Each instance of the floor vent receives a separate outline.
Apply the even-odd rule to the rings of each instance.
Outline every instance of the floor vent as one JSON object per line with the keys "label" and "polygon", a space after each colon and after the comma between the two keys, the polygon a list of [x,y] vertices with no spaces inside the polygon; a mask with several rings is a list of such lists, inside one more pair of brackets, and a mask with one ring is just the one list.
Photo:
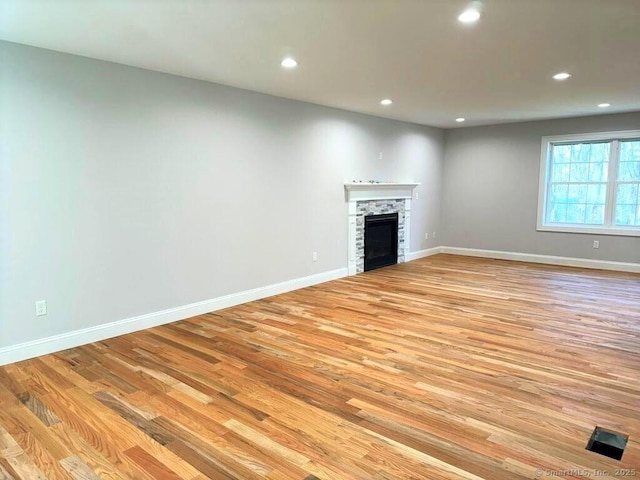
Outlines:
{"label": "floor vent", "polygon": [[621,460],[628,441],[628,435],[621,434],[616,432],[604,429],[600,427],[596,427],[586,447],[587,450],[618,460]]}

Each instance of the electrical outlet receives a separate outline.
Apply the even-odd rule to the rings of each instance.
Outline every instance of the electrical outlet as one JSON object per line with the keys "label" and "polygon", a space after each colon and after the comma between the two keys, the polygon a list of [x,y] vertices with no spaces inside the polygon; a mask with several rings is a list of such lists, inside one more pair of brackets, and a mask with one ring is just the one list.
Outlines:
{"label": "electrical outlet", "polygon": [[435,230],[432,234],[432,238],[434,238],[435,240],[436,236],[436,232]]}
{"label": "electrical outlet", "polygon": [[382,160],[383,158],[383,153],[381,150],[379,153],[379,160]]}
{"label": "electrical outlet", "polygon": [[43,316],[47,314],[47,307],[46,302],[45,300],[35,301],[36,315],[37,316]]}
{"label": "electrical outlet", "polygon": [[417,190],[415,193],[415,199],[419,199],[419,193]]}
{"label": "electrical outlet", "polygon": [[429,232],[425,233],[424,239],[427,240],[429,239],[429,233],[427,233]]}
{"label": "electrical outlet", "polygon": [[598,249],[599,247],[599,242],[598,240],[594,240],[593,243],[593,247],[594,249]]}
{"label": "electrical outlet", "polygon": [[313,252],[312,255],[312,261],[315,262],[317,261],[318,257],[318,256],[317,252]]}

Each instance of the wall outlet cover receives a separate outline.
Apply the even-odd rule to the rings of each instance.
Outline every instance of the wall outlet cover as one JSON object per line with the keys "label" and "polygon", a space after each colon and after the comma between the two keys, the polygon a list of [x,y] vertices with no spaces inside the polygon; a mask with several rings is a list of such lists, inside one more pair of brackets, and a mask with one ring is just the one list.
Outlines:
{"label": "wall outlet cover", "polygon": [[45,300],[35,301],[36,315],[37,316],[42,316],[47,314],[47,307],[46,302]]}

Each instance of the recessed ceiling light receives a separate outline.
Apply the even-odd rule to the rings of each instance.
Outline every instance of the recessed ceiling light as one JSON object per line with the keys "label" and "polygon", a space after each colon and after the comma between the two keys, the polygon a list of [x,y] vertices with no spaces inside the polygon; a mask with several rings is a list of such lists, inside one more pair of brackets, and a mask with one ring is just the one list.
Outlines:
{"label": "recessed ceiling light", "polygon": [[572,77],[572,75],[566,72],[562,72],[555,74],[553,77],[553,79],[560,81],[565,80],[571,77]]}
{"label": "recessed ceiling light", "polygon": [[466,119],[462,117],[458,117],[460,118],[456,118],[456,122],[461,123],[465,121]]}
{"label": "recessed ceiling light", "polygon": [[380,104],[386,106],[390,105],[394,102],[390,99],[384,99],[380,101]]}
{"label": "recessed ceiling light", "polygon": [[599,106],[597,107],[602,108],[606,108],[611,106],[611,104],[609,103],[602,103],[597,105]]}
{"label": "recessed ceiling light", "polygon": [[466,10],[463,13],[458,16],[458,20],[463,23],[473,23],[479,20],[480,16],[480,12],[476,9],[474,8],[470,8]]}
{"label": "recessed ceiling light", "polygon": [[289,69],[294,68],[298,66],[298,62],[294,59],[290,57],[285,57],[281,62],[281,66]]}

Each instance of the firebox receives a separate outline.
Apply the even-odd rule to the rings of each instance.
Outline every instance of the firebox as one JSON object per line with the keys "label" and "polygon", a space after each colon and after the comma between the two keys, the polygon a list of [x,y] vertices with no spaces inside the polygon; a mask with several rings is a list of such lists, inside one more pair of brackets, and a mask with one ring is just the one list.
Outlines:
{"label": "firebox", "polygon": [[390,265],[396,264],[398,259],[398,212],[393,214],[371,215],[365,217],[364,246],[364,271],[367,271]]}

